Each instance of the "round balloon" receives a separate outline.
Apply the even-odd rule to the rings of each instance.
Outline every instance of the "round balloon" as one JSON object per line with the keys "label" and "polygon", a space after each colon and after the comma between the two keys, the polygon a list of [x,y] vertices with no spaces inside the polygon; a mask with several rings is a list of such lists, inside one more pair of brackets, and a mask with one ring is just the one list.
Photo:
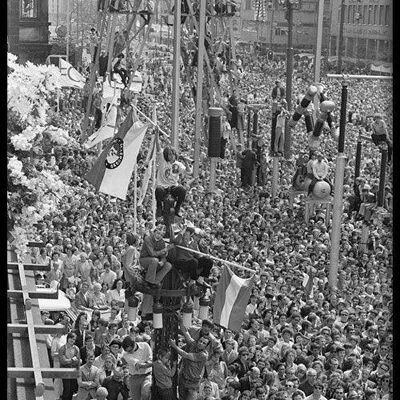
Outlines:
{"label": "round balloon", "polygon": [[318,181],[315,185],[313,191],[313,196],[317,198],[322,199],[326,198],[330,193],[331,191],[330,186],[327,182],[323,181]]}

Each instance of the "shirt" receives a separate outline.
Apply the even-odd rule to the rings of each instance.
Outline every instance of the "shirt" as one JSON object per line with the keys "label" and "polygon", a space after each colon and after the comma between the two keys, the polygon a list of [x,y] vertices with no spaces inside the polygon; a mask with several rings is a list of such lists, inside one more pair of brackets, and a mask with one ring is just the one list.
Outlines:
{"label": "shirt", "polygon": [[154,362],[153,367],[153,372],[155,380],[156,386],[161,389],[173,388],[172,387],[172,382],[173,372],[170,368],[166,366],[159,360],[158,360]]}
{"label": "shirt", "polygon": [[152,367],[142,368],[136,369],[135,366],[138,363],[142,363],[152,361],[153,356],[151,348],[148,343],[142,342],[136,342],[137,349],[131,352],[124,352],[122,357],[125,361],[128,366],[130,375],[142,375],[147,374],[152,372]]}
{"label": "shirt", "polygon": [[158,170],[157,171],[157,185],[163,188],[167,188],[173,186],[177,186],[179,181],[179,175],[185,172],[186,168],[182,162],[176,161],[172,163],[166,161],[163,154],[163,150],[158,152],[157,157]]}
{"label": "shirt", "polygon": [[153,235],[146,235],[143,241],[143,244],[140,253],[140,258],[153,257],[158,257],[158,252],[166,247],[166,245],[163,239],[156,241]]}
{"label": "shirt", "polygon": [[324,179],[328,175],[329,169],[329,168],[326,162],[322,161],[320,163],[317,159],[312,165],[312,169],[314,176],[319,178],[320,179]]}

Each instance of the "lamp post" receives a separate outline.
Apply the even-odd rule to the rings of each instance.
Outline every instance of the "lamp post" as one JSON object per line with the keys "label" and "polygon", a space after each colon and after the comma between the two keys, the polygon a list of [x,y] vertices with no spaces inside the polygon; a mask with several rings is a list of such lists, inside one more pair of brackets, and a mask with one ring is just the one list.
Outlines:
{"label": "lamp post", "polygon": [[[290,113],[292,110],[292,86],[293,64],[293,4],[298,2],[295,0],[286,0],[287,15],[286,16],[288,23],[288,33],[286,65],[286,95],[287,109]],[[291,155],[291,130],[288,124],[288,120],[286,120],[285,127],[285,136],[284,151],[284,155],[286,159],[290,159]]]}
{"label": "lamp post", "polygon": [[341,74],[342,70],[342,62],[343,42],[343,32],[344,28],[345,8],[345,3],[344,5],[345,0],[342,0],[341,3],[340,23],[339,27],[338,48],[337,72],[337,74]]}
{"label": "lamp post", "polygon": [[329,277],[329,285],[331,289],[336,290],[337,285],[339,257],[341,230],[341,223],[343,211],[343,191],[344,171],[346,163],[346,157],[344,153],[346,119],[347,107],[347,91],[348,82],[343,80],[342,85],[340,120],[340,132],[338,144],[338,153],[336,161],[335,183],[334,190],[334,195],[332,219],[331,244]]}

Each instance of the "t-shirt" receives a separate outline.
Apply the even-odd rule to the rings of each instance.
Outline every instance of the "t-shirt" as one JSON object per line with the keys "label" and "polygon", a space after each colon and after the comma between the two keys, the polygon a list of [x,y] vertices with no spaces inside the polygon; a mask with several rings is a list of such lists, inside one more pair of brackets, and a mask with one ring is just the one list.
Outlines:
{"label": "t-shirt", "polygon": [[136,369],[135,367],[137,363],[142,363],[152,361],[153,355],[152,357],[152,352],[151,348],[147,343],[143,342],[136,342],[137,346],[138,346],[136,350],[129,353],[124,351],[123,358],[126,362],[128,366],[130,375],[141,375],[153,372],[152,371],[152,367],[142,368]]}
{"label": "t-shirt", "polygon": [[195,342],[187,344],[185,351],[194,355],[194,361],[182,357],[182,364],[180,376],[184,380],[185,386],[192,385],[198,388],[202,377],[205,366],[205,364],[208,359],[208,353],[206,350],[196,353],[192,353],[196,345]]}
{"label": "t-shirt", "polygon": [[185,172],[186,168],[182,162],[176,161],[172,163],[166,161],[163,154],[162,149],[157,155],[158,170],[157,177],[157,186],[161,187],[166,188],[173,186],[177,186],[179,181],[179,175]]}

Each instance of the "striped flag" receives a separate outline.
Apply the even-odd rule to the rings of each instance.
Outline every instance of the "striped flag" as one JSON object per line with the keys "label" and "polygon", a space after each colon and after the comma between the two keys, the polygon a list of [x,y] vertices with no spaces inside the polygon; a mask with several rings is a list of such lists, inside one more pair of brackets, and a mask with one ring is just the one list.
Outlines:
{"label": "striped flag", "polygon": [[112,104],[109,111],[105,117],[104,121],[101,127],[95,132],[91,135],[85,143],[84,146],[88,149],[92,147],[106,139],[113,137],[116,125],[117,113],[117,106],[114,104]]}
{"label": "striped flag", "polygon": [[253,277],[246,279],[241,278],[237,276],[231,271],[229,267],[225,265],[221,277],[220,277],[213,309],[213,321],[221,326],[234,331],[239,331],[245,314],[245,310],[248,303],[255,280],[255,274]]}
{"label": "striped flag", "polygon": [[313,277],[312,268],[310,268],[309,273],[305,273],[304,275],[304,279],[303,280],[302,285],[307,296],[312,297],[313,295]]}
{"label": "striped flag", "polygon": [[121,125],[117,134],[100,155],[90,171],[86,174],[85,179],[90,183],[94,185],[97,191],[125,200],[129,184],[134,168],[141,144],[148,126],[137,120],[133,123],[133,109],[131,109],[123,123]]}
{"label": "striped flag", "polygon": [[60,62],[59,66],[62,80],[61,81],[62,86],[78,88],[83,89],[85,82],[85,78],[69,63],[61,58],[60,57]]}

